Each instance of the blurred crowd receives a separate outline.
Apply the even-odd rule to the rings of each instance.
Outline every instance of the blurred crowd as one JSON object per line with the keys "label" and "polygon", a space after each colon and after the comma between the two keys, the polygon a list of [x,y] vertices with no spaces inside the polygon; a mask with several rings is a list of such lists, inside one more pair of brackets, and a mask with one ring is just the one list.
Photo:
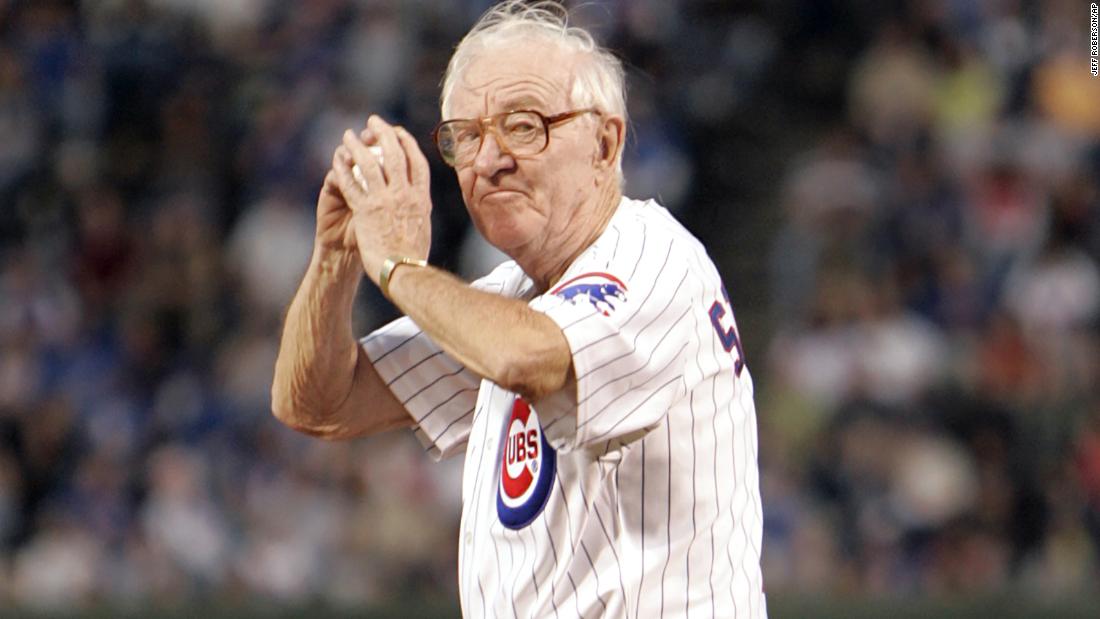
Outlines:
{"label": "blurred crowd", "polygon": [[785,217],[773,242],[768,272],[776,331],[767,353],[768,397],[761,402],[763,436],[766,583],[811,590],[828,589],[866,594],[991,592],[1007,588],[1053,595],[1094,590],[1100,557],[1100,147],[1100,80],[1089,75],[1084,4],[995,1],[926,3],[912,6],[905,20],[885,18],[852,64],[845,87],[844,111],[791,166],[779,200]]}
{"label": "blurred crowd", "polygon": [[[281,318],[311,255],[315,198],[344,128],[362,127],[371,112],[408,126],[429,154],[435,181],[433,262],[474,278],[501,259],[472,233],[451,172],[435,155],[427,135],[438,119],[438,86],[451,51],[488,2],[419,1],[131,0],[84,2],[33,0],[0,3],[0,607],[174,604],[203,600],[326,603],[353,606],[423,595],[454,601],[461,462],[433,464],[409,432],[341,445],[316,441],[283,428],[270,415],[269,392]],[[669,191],[683,193],[686,158],[642,112],[637,127],[648,135],[628,166],[658,166],[668,171],[637,176],[667,178]],[[395,315],[371,286],[365,286],[356,311],[357,330],[363,334]],[[591,7],[606,29],[628,28],[611,4]]]}
{"label": "blurred crowd", "polygon": [[[1053,594],[1086,587],[1100,572],[1100,80],[1088,76],[1085,4],[988,0],[887,3],[858,11],[840,2],[731,3],[706,0],[602,0],[583,4],[577,18],[628,60],[631,133],[624,164],[630,196],[658,197],[696,229],[722,209],[759,239],[762,261],[702,230],[736,300],[759,298],[768,331],[745,334],[758,393],[765,519],[764,573],[769,591],[871,594],[987,591],[1020,584]],[[338,444],[298,436],[270,417],[269,389],[281,318],[311,254],[315,198],[341,132],[376,112],[410,128],[433,163],[433,262],[472,278],[500,259],[472,234],[453,179],[425,137],[438,119],[438,84],[452,48],[489,1],[398,0],[0,0],[0,607],[173,604],[199,599],[360,605],[413,596],[454,597],[461,462],[432,463],[409,432]],[[360,334],[394,317],[394,309],[365,285],[355,315]],[[746,155],[779,173],[758,176],[728,162]],[[758,128],[781,139],[752,142]]]}

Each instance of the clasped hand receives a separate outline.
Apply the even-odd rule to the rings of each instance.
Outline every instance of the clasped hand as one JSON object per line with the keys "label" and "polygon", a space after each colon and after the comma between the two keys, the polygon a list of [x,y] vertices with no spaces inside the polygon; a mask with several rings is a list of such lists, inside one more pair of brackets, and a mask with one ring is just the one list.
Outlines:
{"label": "clasped hand", "polygon": [[[383,261],[389,256],[402,256],[418,259],[427,259],[431,236],[430,216],[431,208],[429,166],[415,139],[402,127],[394,127],[373,114],[368,121],[366,130],[357,136],[351,129],[344,133],[342,144],[335,150],[332,169],[326,179],[326,191],[334,181],[349,212],[343,218],[346,231],[338,236],[346,250],[349,243],[354,243],[366,274],[377,283]],[[357,165],[368,189],[356,178],[352,167]],[[371,150],[372,145],[382,149],[381,163]],[[319,233],[322,213],[319,212]]]}

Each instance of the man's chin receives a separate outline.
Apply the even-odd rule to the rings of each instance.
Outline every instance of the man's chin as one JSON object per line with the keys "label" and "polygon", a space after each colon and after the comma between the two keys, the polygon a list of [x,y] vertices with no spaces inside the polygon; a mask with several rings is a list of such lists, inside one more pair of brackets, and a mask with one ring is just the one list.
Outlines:
{"label": "man's chin", "polygon": [[497,249],[514,258],[516,254],[521,252],[526,243],[524,239],[514,231],[506,232],[494,232],[486,236],[486,240]]}
{"label": "man's chin", "polygon": [[478,227],[483,236],[492,246],[514,258],[530,241],[530,236],[516,226],[508,217],[509,221],[495,221],[486,226]]}

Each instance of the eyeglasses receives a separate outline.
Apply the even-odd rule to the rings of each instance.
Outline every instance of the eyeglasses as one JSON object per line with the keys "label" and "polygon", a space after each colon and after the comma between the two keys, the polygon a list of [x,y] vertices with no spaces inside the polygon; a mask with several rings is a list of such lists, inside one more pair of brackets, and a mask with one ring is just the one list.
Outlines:
{"label": "eyeglasses", "polygon": [[493,131],[502,150],[513,157],[528,157],[536,155],[546,149],[549,143],[550,128],[588,113],[601,113],[595,108],[586,108],[549,116],[545,116],[534,110],[517,110],[476,119],[455,119],[442,122],[432,132],[433,139],[444,162],[453,167],[463,167],[472,163],[480,149],[487,131]]}

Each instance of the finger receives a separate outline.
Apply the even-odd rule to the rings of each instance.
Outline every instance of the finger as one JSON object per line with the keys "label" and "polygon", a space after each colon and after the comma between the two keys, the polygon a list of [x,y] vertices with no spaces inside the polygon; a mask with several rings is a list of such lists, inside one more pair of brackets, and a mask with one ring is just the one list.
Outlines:
{"label": "finger", "polygon": [[403,180],[407,179],[406,169],[407,165],[405,154],[399,143],[396,132],[393,127],[377,115],[372,115],[368,121],[368,125],[378,139],[378,144],[383,148],[383,167],[387,177],[391,182],[395,179],[399,178]]}
{"label": "finger", "polygon": [[[354,196],[360,197],[366,195],[360,183],[354,177],[351,168],[354,163],[346,147],[340,146],[335,150],[333,158],[333,166],[330,174],[334,175],[336,183],[350,208],[356,211],[355,201],[348,199]],[[374,171],[380,176],[380,172]]]}
{"label": "finger", "polygon": [[417,187],[428,187],[430,180],[430,168],[427,160],[414,137],[403,127],[397,127],[397,134],[407,159],[407,172],[410,183]]}
{"label": "finger", "polygon": [[330,196],[343,198],[340,190],[338,181],[335,171],[330,169],[324,179],[322,190],[323,193]]}
{"label": "finger", "polygon": [[377,158],[370,150],[370,148],[361,141],[358,136],[349,129],[343,134],[343,145],[351,159],[352,163],[348,166],[350,171],[351,165],[358,164],[361,174],[366,179],[368,187],[384,187],[387,183]]}

